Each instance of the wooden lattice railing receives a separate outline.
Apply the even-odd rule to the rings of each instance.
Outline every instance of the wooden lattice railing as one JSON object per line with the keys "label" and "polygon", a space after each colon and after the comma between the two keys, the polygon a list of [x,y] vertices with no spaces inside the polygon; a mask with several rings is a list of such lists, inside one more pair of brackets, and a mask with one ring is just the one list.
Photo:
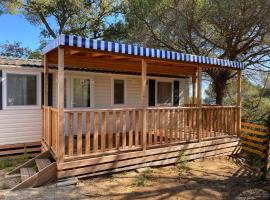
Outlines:
{"label": "wooden lattice railing", "polygon": [[242,149],[245,154],[250,155],[255,157],[255,159],[252,159],[253,162],[257,160],[259,161],[256,165],[260,170],[262,177],[262,178],[266,178],[266,174],[269,167],[270,169],[269,160],[270,162],[269,151],[269,127],[264,126],[255,124],[241,122],[241,128],[240,141],[242,145]]}
{"label": "wooden lattice railing", "polygon": [[[145,148],[153,148],[187,142],[196,142],[216,138],[237,135],[237,119],[238,107],[230,106],[226,107],[222,106],[203,106],[202,108],[196,107],[149,107],[144,110],[141,108],[121,108],[99,109],[77,109],[65,110],[65,138],[60,138],[58,132],[58,110],[54,108],[44,107],[44,124],[43,141],[57,156],[64,148],[65,158],[72,159],[72,158],[109,153],[118,151],[142,150]],[[145,141],[143,134],[143,112],[146,112],[145,129]],[[63,146],[59,146],[59,139],[64,140]]]}

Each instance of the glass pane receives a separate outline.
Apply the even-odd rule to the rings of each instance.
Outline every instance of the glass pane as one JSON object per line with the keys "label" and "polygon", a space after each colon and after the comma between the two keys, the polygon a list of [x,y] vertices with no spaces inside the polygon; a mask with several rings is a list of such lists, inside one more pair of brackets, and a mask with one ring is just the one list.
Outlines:
{"label": "glass pane", "polygon": [[37,79],[36,75],[32,75],[14,74],[7,74],[7,106],[14,106],[33,105],[37,105],[37,87],[36,82],[37,84]]}
{"label": "glass pane", "polygon": [[160,104],[166,104],[166,105],[171,103],[172,97],[172,83],[168,82],[158,82],[157,95],[157,103]]}
{"label": "glass pane", "polygon": [[124,80],[114,80],[114,104],[124,104]]}
{"label": "glass pane", "polygon": [[73,107],[90,107],[90,80],[88,79],[81,79],[75,78],[77,79],[73,79]]}

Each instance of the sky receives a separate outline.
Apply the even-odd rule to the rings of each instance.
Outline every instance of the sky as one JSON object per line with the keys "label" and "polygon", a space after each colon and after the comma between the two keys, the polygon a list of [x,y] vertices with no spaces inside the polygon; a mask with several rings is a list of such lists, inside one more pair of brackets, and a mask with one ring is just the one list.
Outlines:
{"label": "sky", "polygon": [[7,40],[11,43],[15,42],[13,41],[18,41],[22,43],[22,46],[31,48],[33,50],[38,48],[39,46],[39,39],[40,27],[35,26],[30,24],[22,15],[14,15],[4,14],[0,16],[0,44],[5,43]]}
{"label": "sky", "polygon": [[[12,44],[15,40],[21,42],[23,47],[27,47],[33,50],[37,49],[39,46],[39,36],[41,29],[41,27],[30,24],[22,15],[18,15],[2,14],[4,15],[0,15],[0,44],[5,43],[8,41]],[[205,90],[208,86],[208,82],[203,82],[202,86],[203,90],[203,95],[202,93],[203,99],[205,96]]]}

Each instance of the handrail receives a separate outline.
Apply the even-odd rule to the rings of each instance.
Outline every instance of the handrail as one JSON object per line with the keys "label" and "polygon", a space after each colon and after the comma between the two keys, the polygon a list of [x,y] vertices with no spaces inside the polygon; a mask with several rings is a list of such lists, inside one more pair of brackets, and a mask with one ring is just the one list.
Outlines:
{"label": "handrail", "polygon": [[[125,107],[117,108],[114,107],[110,108],[80,108],[68,109],[64,109],[65,114],[66,113],[71,112],[103,112],[110,111],[127,111],[136,110],[140,110],[143,108],[141,107]],[[156,106],[154,107],[149,107],[145,108],[148,110],[159,109],[159,110],[166,109],[166,110],[171,109],[197,109],[200,107],[194,106],[190,107],[182,106],[170,106],[172,107],[164,106],[160,106],[156,107]],[[239,108],[239,106],[202,106],[202,108],[211,108],[215,109],[220,108]],[[52,109],[54,109],[53,107]]]}

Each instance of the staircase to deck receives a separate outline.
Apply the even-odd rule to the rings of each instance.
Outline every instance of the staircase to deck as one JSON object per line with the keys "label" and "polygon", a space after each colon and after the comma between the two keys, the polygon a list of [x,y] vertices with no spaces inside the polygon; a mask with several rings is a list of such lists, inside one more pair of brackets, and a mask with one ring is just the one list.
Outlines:
{"label": "staircase to deck", "polygon": [[11,189],[10,191],[26,188],[33,187],[37,187],[43,185],[44,185],[53,181],[56,180],[56,173],[57,169],[55,160],[54,160],[49,151],[48,151],[41,153],[35,157],[20,166],[16,168],[7,175],[9,176],[13,176],[17,174],[17,175],[21,177],[21,182]]}

